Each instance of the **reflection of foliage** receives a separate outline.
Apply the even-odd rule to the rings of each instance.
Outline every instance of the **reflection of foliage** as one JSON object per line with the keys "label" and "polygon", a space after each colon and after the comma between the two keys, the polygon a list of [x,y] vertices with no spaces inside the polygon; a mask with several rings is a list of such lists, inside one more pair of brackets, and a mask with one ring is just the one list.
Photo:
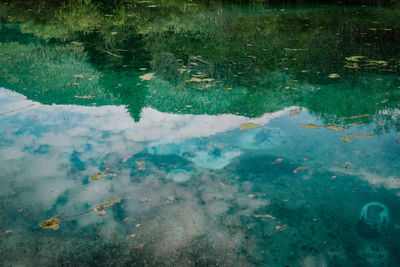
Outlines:
{"label": "reflection of foliage", "polygon": [[[10,4],[4,12],[2,21],[23,23],[19,26],[2,25],[1,32],[7,34],[0,48],[5,56],[0,69],[0,79],[4,85],[42,102],[91,104],[124,103],[137,121],[143,106],[153,106],[162,111],[170,112],[219,114],[224,113],[235,113],[252,117],[293,105],[306,107],[328,123],[348,123],[338,118],[368,113],[374,115],[383,111],[391,113],[398,107],[400,82],[395,76],[400,71],[399,11],[395,9],[352,8],[318,7],[276,9],[266,4],[232,5],[193,3],[185,0],[140,2],[126,0],[107,5],[101,1],[76,0],[47,6],[42,2],[29,12],[14,5]],[[140,81],[139,76],[151,71],[156,73],[157,79],[150,81]],[[356,119],[363,123],[371,121],[371,117]],[[94,96],[93,100],[74,96]],[[14,59],[8,64],[4,61],[10,56]],[[89,81],[87,77],[96,77]]]}

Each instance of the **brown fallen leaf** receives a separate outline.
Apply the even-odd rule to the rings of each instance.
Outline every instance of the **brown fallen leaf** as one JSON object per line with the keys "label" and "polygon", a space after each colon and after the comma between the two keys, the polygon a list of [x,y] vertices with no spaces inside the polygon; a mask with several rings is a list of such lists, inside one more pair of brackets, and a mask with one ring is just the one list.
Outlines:
{"label": "brown fallen leaf", "polygon": [[340,76],[340,75],[336,73],[331,73],[333,74],[329,74],[328,77],[334,79],[335,78],[339,78]]}
{"label": "brown fallen leaf", "polygon": [[11,229],[9,229],[4,232],[5,234],[12,233],[14,231]]}
{"label": "brown fallen leaf", "polygon": [[139,170],[145,170],[144,166],[143,168],[144,162],[145,161],[138,161],[135,163],[139,166]]}
{"label": "brown fallen leaf", "polygon": [[145,197],[139,199],[139,203],[145,203],[150,201],[150,199]]}
{"label": "brown fallen leaf", "polygon": [[279,225],[274,228],[278,231],[282,231],[286,229],[287,227],[287,225]]}
{"label": "brown fallen leaf", "polygon": [[223,182],[218,183],[223,187],[226,187],[227,185],[227,183]]}
{"label": "brown fallen leaf", "polygon": [[254,198],[256,196],[254,194],[250,194],[248,195],[250,198]]}
{"label": "brown fallen leaf", "polygon": [[345,142],[351,142],[351,140],[348,135],[346,135],[340,138],[340,139]]}
{"label": "brown fallen leaf", "polygon": [[309,169],[309,167],[306,167],[303,166],[299,167],[294,170],[293,169],[293,173],[298,173],[299,171],[303,171],[307,169]]}
{"label": "brown fallen leaf", "polygon": [[253,215],[253,217],[258,218],[268,218],[274,220],[277,218],[273,216],[268,214],[264,214],[266,215]]}
{"label": "brown fallen leaf", "polygon": [[280,158],[277,159],[273,162],[269,163],[272,164],[278,164],[282,162],[284,160]]}
{"label": "brown fallen leaf", "polygon": [[139,250],[143,248],[144,247],[144,243],[141,243],[134,248],[138,250]]}
{"label": "brown fallen leaf", "polygon": [[175,200],[175,196],[174,195],[170,195],[172,196],[169,196],[165,202],[166,203],[171,203]]}
{"label": "brown fallen leaf", "polygon": [[107,212],[103,210],[99,212],[98,215],[99,216],[103,216],[107,214]]}
{"label": "brown fallen leaf", "polygon": [[145,74],[138,77],[143,81],[149,81],[155,78],[155,77],[154,73],[149,73]]}

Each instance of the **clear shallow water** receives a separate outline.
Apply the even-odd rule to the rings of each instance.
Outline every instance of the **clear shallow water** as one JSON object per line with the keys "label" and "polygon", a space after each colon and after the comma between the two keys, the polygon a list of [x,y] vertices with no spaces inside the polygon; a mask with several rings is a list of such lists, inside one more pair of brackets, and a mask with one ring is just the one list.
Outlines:
{"label": "clear shallow water", "polygon": [[[92,12],[85,24],[80,22],[74,6],[50,9],[46,20],[38,9],[29,15],[11,5],[6,6],[0,46],[2,64],[0,68],[0,229],[0,261],[2,265],[165,266],[382,266],[398,266],[400,242],[400,164],[398,46],[399,16],[396,9],[345,9],[339,6],[323,7],[217,6],[212,9],[200,6],[177,15],[166,7],[148,7],[146,3],[139,11],[104,10],[97,6],[83,4],[75,8]],[[362,208],[374,200],[386,205],[390,218],[377,229],[360,222]],[[39,223],[55,216],[61,221],[57,230],[42,228]],[[380,208],[367,210],[370,221],[379,222]],[[51,13],[62,15],[65,25],[51,17]],[[131,19],[136,16],[148,18],[144,24]]]}

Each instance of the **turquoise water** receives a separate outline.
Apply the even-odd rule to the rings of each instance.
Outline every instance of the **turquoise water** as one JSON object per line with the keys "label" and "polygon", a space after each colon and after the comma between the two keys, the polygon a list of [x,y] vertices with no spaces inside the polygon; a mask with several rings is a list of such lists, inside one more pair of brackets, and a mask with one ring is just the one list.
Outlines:
{"label": "turquoise water", "polygon": [[143,2],[112,8],[80,1],[75,4],[26,9],[11,3],[1,4],[0,51],[0,266],[343,266],[400,266],[400,39],[400,14],[398,9],[332,6],[206,5],[181,2]]}

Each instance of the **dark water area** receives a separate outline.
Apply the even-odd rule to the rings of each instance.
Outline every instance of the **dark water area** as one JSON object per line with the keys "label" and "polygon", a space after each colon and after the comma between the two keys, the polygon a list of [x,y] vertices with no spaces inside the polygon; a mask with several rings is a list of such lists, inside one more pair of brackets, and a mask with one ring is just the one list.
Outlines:
{"label": "dark water area", "polygon": [[0,266],[347,266],[400,266],[400,9],[395,6],[324,4],[275,4],[261,3],[239,4],[212,2],[170,1],[123,1],[107,5],[100,1],[36,2],[0,2]]}

